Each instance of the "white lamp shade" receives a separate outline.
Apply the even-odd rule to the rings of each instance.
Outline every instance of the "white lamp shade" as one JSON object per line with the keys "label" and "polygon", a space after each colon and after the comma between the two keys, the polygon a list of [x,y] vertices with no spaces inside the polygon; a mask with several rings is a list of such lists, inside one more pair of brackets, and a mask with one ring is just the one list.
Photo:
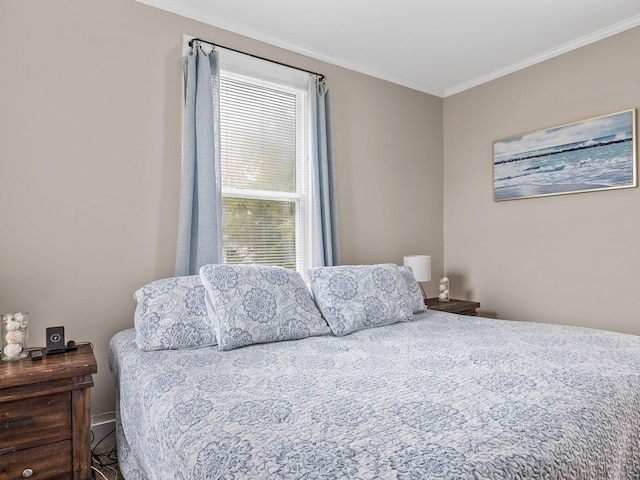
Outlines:
{"label": "white lamp shade", "polygon": [[426,282],[431,280],[431,256],[425,255],[411,255],[403,257],[404,266],[410,267],[417,282]]}

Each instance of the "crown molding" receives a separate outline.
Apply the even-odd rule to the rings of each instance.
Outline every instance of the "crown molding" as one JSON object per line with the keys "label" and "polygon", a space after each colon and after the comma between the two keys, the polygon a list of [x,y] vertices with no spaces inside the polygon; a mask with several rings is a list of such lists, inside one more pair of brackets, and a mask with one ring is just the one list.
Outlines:
{"label": "crown molding", "polygon": [[497,70],[444,90],[443,97],[447,97],[483,84],[553,58],[604,39],[638,26],[640,25],[640,15],[631,18],[559,46]]}

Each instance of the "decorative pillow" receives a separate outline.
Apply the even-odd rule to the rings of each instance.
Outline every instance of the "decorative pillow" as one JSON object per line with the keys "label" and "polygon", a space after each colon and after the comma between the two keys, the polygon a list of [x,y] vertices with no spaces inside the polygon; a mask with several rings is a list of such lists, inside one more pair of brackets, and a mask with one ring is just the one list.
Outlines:
{"label": "decorative pillow", "polygon": [[323,267],[309,270],[312,291],[319,309],[335,335],[342,336],[360,329],[403,321],[410,321],[413,316],[406,285],[397,265],[393,264]]}
{"label": "decorative pillow", "polygon": [[220,350],[230,350],[251,344],[290,340],[332,333],[322,318],[300,274],[296,271],[274,266],[234,265],[216,265],[204,265],[200,270],[200,276],[207,292],[206,305],[214,324]]}
{"label": "decorative pillow", "polygon": [[146,351],[169,349],[182,349],[216,345],[215,333],[211,325],[205,303],[205,290],[198,275],[193,276],[175,277],[154,281],[136,291],[133,298],[138,302],[134,317],[134,321],[136,332],[136,342],[139,348]]}
{"label": "decorative pillow", "polygon": [[412,272],[411,268],[407,266],[400,266],[399,269],[402,276],[406,284],[410,302],[413,313],[417,313],[425,311],[427,307],[426,307],[422,291]]}

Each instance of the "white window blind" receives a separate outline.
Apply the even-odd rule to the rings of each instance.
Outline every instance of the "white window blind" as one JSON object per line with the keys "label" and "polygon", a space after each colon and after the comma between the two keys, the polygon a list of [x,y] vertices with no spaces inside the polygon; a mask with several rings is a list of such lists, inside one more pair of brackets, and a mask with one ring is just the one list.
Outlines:
{"label": "white window blind", "polygon": [[305,272],[309,266],[310,251],[309,172],[307,148],[308,127],[307,106],[308,97],[306,87],[289,80],[279,81],[273,77],[273,65],[266,65],[267,73],[260,74],[260,64],[269,62],[252,59],[241,59],[242,66],[238,67],[237,57],[224,50],[221,54],[220,99],[221,133],[221,165],[223,208],[223,262],[230,264],[252,264],[277,265]]}

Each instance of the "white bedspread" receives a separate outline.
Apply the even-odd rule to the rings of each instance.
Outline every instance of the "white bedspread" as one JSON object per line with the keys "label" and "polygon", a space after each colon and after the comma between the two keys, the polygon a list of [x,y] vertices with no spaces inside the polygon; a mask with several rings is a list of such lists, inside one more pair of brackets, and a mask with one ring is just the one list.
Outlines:
{"label": "white bedspread", "polygon": [[253,346],[222,352],[213,346],[189,350],[143,352],[136,347],[134,330],[121,331],[111,340],[110,359],[119,390],[119,463],[126,479],[477,479],[640,479],[640,337],[582,328],[485,319],[428,311],[412,321],[359,331],[343,337],[327,336]]}

